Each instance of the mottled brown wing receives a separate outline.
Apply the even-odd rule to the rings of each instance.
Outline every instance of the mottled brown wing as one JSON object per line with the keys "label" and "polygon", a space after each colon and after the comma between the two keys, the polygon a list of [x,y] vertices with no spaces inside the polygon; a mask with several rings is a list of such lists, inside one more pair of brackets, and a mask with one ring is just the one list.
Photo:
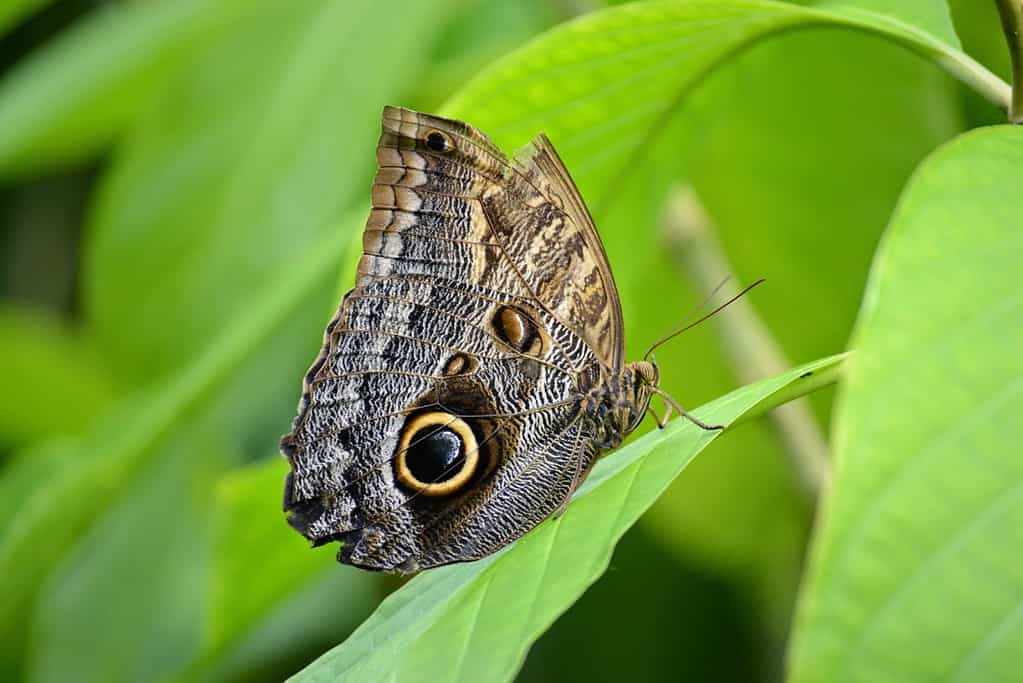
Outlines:
{"label": "mottled brown wing", "polygon": [[[590,347],[607,368],[621,369],[624,343],[620,301],[602,244],[578,190],[547,137],[541,134],[511,161],[481,132],[467,124],[390,106],[383,113],[383,131],[378,150],[380,169],[373,192],[374,208],[367,226],[366,256],[360,265],[359,274],[377,275],[391,272],[374,254],[386,244],[385,230],[411,236],[422,223],[423,192],[439,192],[427,202],[426,214],[440,218],[470,218],[463,222],[443,222],[441,229],[450,239],[460,239],[493,246],[481,249],[473,275],[480,284],[528,298],[551,313]],[[431,131],[447,137],[453,148],[448,153],[436,153],[423,143]],[[460,208],[457,202],[442,200],[446,192],[457,198],[477,199]],[[455,215],[455,208],[470,212],[469,216]]]}
{"label": "mottled brown wing", "polygon": [[[321,353],[306,376],[294,430],[281,441],[292,468],[286,484],[285,507],[292,525],[317,544],[341,540],[340,560],[368,568],[405,571],[480,558],[515,540],[564,504],[599,454],[580,408],[583,390],[604,367],[619,362],[621,342],[618,302],[599,240],[572,184],[549,144],[542,138],[512,164],[481,132],[466,124],[387,107],[378,152],[379,167],[355,289],[348,293],[327,329]],[[446,471],[426,485],[408,464],[446,430],[461,444],[462,469],[471,472],[450,491]]]}
{"label": "mottled brown wing", "polygon": [[521,217],[515,199],[503,205],[494,190],[484,201],[496,230],[507,232],[506,249],[515,261],[533,273],[534,290],[538,299],[546,304],[557,317],[583,337],[605,365],[619,372],[624,361],[624,332],[620,302],[606,254],[589,212],[576,186],[549,139],[542,133],[514,158],[517,173],[507,173],[509,181],[500,188],[513,197],[520,191],[528,206],[537,201],[531,194],[538,192],[549,205],[557,209],[550,218],[546,207],[539,212],[544,218],[535,231],[514,228],[526,226],[531,217]]}

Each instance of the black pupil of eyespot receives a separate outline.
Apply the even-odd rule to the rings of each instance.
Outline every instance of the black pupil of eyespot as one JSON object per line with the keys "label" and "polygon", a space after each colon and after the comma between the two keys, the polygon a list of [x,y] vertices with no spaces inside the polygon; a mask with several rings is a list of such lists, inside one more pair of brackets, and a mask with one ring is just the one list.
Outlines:
{"label": "black pupil of eyespot", "polygon": [[441,133],[433,132],[428,134],[426,139],[427,145],[430,149],[439,152],[446,151],[448,146],[446,138]]}
{"label": "black pupil of eyespot", "polygon": [[426,483],[437,483],[445,481],[457,475],[465,461],[461,438],[450,429],[442,428],[429,432],[427,427],[426,433],[416,434],[406,456],[406,464],[413,476],[419,481]]}

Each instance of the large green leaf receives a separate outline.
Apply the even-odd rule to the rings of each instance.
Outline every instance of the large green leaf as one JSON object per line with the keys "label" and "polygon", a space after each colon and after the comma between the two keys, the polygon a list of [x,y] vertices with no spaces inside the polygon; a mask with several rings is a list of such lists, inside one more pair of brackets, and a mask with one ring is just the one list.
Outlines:
{"label": "large green leaf", "polygon": [[828,6],[856,8],[890,16],[906,23],[922,29],[939,38],[951,46],[960,47],[953,23],[947,0],[825,0],[819,5]]}
{"label": "large green leaf", "polygon": [[[616,542],[696,454],[721,433],[707,432],[678,419],[661,432],[648,434],[600,462],[562,516],[549,520],[502,553],[477,562],[441,568],[422,573],[393,595],[346,641],[294,677],[296,681],[434,680],[441,681],[496,681],[509,679],[521,664],[530,645],[605,570]],[[816,381],[815,375],[835,376],[840,356],[818,361],[735,391],[697,411],[702,419],[729,425],[799,381]]]}
{"label": "large green leaf", "polygon": [[155,0],[151,2],[111,3],[96,10],[51,44],[21,62],[0,81],[0,176],[19,174],[77,161],[105,144],[148,104],[154,86],[176,69],[232,0]]}
{"label": "large green leaf", "polygon": [[[694,85],[728,57],[752,43],[789,29],[823,26],[845,27],[874,33],[924,55],[975,86],[1001,106],[1008,106],[1009,87],[959,50],[932,35],[886,16],[842,8],[815,9],[764,0],[688,0],[629,4],[588,15],[554,29],[493,66],[468,85],[449,104],[448,111],[458,115],[471,115],[471,120],[503,146],[523,145],[542,123],[579,183],[591,187],[590,194],[600,198],[619,177],[618,172],[655,135],[666,115]],[[599,211],[602,204],[590,202]]]}
{"label": "large green leaf", "polygon": [[1023,166],[1023,129],[1000,127],[976,130],[942,147],[922,166],[902,198],[877,257],[854,339],[857,356],[852,360],[836,414],[836,476],[820,522],[791,652],[793,681],[1010,681],[1019,677],[1019,653],[1023,647],[1023,457],[1023,424],[1018,415],[1023,396],[1023,308],[1019,291],[1019,257],[1023,250],[1023,195],[1019,191],[1019,171]]}
{"label": "large green leaf", "polygon": [[[658,140],[652,155],[689,149],[685,172],[712,217],[739,283],[765,276],[767,283],[747,296],[789,359],[800,361],[845,349],[878,238],[911,171],[927,153],[960,130],[958,89],[944,75],[903,50],[872,37],[828,29],[790,34],[754,47],[711,77],[682,109],[695,133]],[[711,446],[713,457],[699,458],[643,518],[643,523],[682,558],[692,558],[720,573],[738,578],[755,591],[775,638],[784,639],[799,577],[812,509],[793,480],[790,462],[770,424],[764,423]],[[737,382],[717,359],[733,333],[712,320],[657,352],[666,384],[679,399],[697,401],[722,393]],[[655,282],[640,283],[635,292],[623,292],[629,339],[646,343],[667,329],[690,304]],[[665,250],[651,236],[648,247],[609,249],[617,279],[627,275],[631,259],[647,272]],[[826,424],[828,391],[814,396],[818,417]],[[644,239],[632,220],[622,231],[632,244]],[[634,328],[659,326],[635,340]],[[606,240],[614,221],[599,223]],[[619,257],[648,249],[653,256]]]}

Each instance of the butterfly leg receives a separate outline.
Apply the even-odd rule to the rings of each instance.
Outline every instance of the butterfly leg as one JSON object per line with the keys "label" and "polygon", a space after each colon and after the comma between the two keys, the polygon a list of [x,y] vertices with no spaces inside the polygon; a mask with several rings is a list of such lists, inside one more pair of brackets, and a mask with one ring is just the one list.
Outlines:
{"label": "butterfly leg", "polygon": [[724,430],[726,426],[724,425],[708,425],[688,412],[680,405],[672,399],[675,409],[684,417],[694,424],[706,431],[715,431]]}
{"label": "butterfly leg", "polygon": [[671,414],[670,404],[664,416],[659,416],[653,408],[648,405],[646,411],[648,413],[654,418],[658,429],[663,429],[667,424]]}
{"label": "butterfly leg", "polygon": [[670,417],[672,409],[676,411],[691,422],[706,431],[713,431],[724,430],[727,425],[708,425],[684,409],[679,402],[666,392],[658,387],[654,387],[654,391],[663,397],[668,406],[667,411],[663,419],[665,425]]}

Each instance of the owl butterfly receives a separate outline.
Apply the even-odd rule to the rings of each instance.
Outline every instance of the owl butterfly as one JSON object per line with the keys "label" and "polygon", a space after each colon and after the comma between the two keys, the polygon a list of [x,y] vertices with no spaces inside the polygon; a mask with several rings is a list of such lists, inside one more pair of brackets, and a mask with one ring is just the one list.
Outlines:
{"label": "owl butterfly", "polygon": [[292,468],[285,481],[284,504],[291,525],[316,545],[340,540],[339,561],[369,569],[405,572],[482,558],[505,546],[566,505],[602,451],[616,447],[642,420],[660,378],[655,364],[645,361],[626,363],[619,298],[599,236],[576,187],[548,139],[541,134],[511,161],[481,132],[465,123],[387,106],[377,153],[379,165],[355,283],[326,329],[322,350],[306,375],[294,430],[282,439],[281,448]]}

